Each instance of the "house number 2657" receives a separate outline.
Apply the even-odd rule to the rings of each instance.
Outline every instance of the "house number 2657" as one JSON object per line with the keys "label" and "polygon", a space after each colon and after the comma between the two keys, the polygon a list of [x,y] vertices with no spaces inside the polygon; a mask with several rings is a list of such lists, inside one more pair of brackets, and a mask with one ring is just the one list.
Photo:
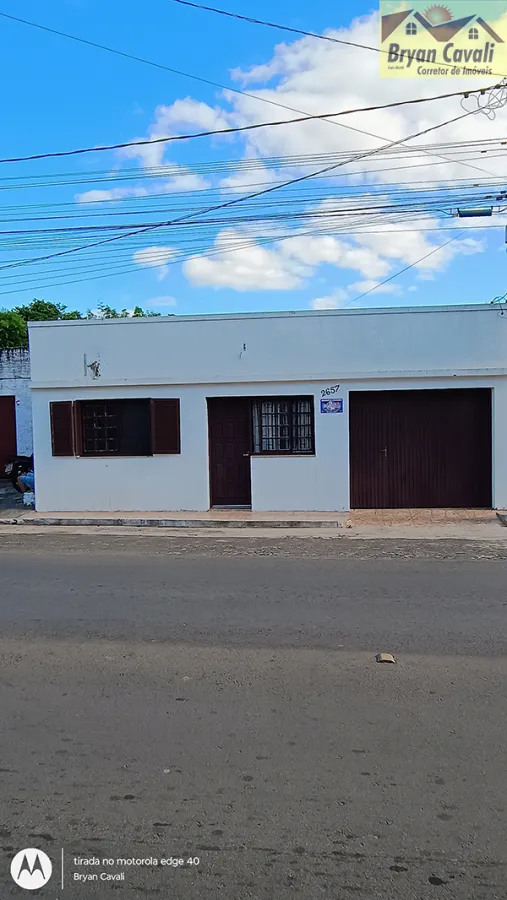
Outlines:
{"label": "house number 2657", "polygon": [[326,397],[331,396],[337,393],[341,385],[337,384],[330,387],[321,390],[321,395],[322,397]]}

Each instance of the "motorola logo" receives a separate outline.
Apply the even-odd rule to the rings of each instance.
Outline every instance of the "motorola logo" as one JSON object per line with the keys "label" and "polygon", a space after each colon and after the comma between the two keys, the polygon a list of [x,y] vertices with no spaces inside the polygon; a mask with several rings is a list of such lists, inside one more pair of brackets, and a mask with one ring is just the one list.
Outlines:
{"label": "motorola logo", "polygon": [[51,877],[52,873],[52,864],[50,859],[45,852],[34,848],[28,848],[18,852],[12,861],[10,870],[12,879],[20,887],[27,890],[37,890],[47,884]]}

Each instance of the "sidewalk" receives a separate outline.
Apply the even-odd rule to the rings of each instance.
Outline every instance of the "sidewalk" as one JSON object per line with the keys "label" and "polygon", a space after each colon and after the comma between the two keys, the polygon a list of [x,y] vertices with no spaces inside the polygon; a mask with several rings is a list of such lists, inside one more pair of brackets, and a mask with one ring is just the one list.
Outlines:
{"label": "sidewalk", "polygon": [[75,533],[138,533],[142,529],[145,536],[174,533],[193,535],[205,534],[209,537],[234,534],[245,538],[254,534],[259,537],[281,536],[387,539],[409,539],[428,540],[453,539],[487,541],[507,543],[507,528],[502,528],[501,514],[493,510],[424,509],[410,510],[364,510],[340,513],[298,512],[253,512],[246,510],[211,510],[204,512],[130,512],[115,513],[79,512],[40,513],[29,509],[18,508],[10,510],[0,510],[0,532],[22,529],[30,533],[49,530],[63,532],[71,530]]}

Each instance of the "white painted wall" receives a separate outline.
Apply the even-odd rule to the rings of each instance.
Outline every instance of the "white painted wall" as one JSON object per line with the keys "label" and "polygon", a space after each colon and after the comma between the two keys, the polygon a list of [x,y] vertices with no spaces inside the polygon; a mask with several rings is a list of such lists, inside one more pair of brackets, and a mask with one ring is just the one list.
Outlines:
{"label": "white painted wall", "polygon": [[[36,486],[37,490],[37,509],[45,511],[67,511],[78,510],[101,511],[138,510],[200,510],[209,508],[207,426],[207,414],[204,396],[194,389],[183,389],[176,392],[161,388],[147,389],[104,389],[100,391],[101,399],[124,397],[180,397],[181,419],[181,455],[157,456],[146,458],[68,458],[52,456],[49,411],[49,402],[69,399],[69,391],[34,392],[33,403]],[[87,399],[90,393],[83,389],[72,392],[72,399]]]}
{"label": "white painted wall", "polygon": [[[308,314],[117,321],[96,323],[51,323],[30,327],[32,363],[34,434],[38,510],[43,511],[138,511],[205,510],[209,508],[207,397],[314,394],[316,455],[311,457],[252,457],[252,508],[257,511],[340,511],[349,509],[349,455],[348,396],[350,391],[488,387],[493,389],[493,433],[494,507],[507,509],[507,320],[492,306],[426,310]],[[181,402],[181,456],[94,459],[51,457],[49,402],[93,397],[179,397]],[[339,382],[344,414],[320,414],[321,389]],[[100,378],[84,376],[84,354],[89,362],[100,358]]]}
{"label": "white painted wall", "polygon": [[0,350],[0,395],[15,396],[16,413],[17,451],[18,455],[32,455],[32,417],[30,379],[30,358],[28,350],[18,349]]}
{"label": "white painted wall", "polygon": [[[207,419],[206,397],[225,395],[222,387],[191,386],[174,391],[158,387],[148,391],[144,388],[102,389],[100,397],[160,397],[179,396],[181,403],[181,454],[176,456],[158,456],[147,458],[68,458],[52,456],[48,402],[69,399],[69,390],[34,392],[33,412],[36,455],[37,507],[40,511],[120,511],[205,510],[209,508],[209,485]],[[320,392],[325,383],[296,383],[282,389],[275,383],[263,385],[262,394],[314,394],[316,455],[308,457],[252,457],[252,509],[259,511],[340,511],[349,509],[349,452],[348,397],[352,390],[397,390],[460,387],[493,387],[493,434],[494,504],[496,508],[507,508],[507,376],[495,378],[393,380],[345,383],[341,385],[340,394],[344,401],[344,414],[323,415],[319,411]],[[246,385],[229,385],[227,396],[251,396],[259,393],[258,388]],[[89,398],[89,391],[81,389],[72,392],[72,399]]]}
{"label": "white painted wall", "polygon": [[[117,397],[179,397],[181,412],[181,455],[145,458],[80,458],[52,457],[49,412],[49,402],[69,399],[69,390],[34,391],[33,413],[36,454],[37,508],[41,511],[120,511],[205,510],[209,508],[209,479],[207,397],[225,396],[221,387],[190,386],[175,391],[162,388],[130,388],[121,390],[108,388],[100,391],[101,399]],[[322,423],[317,419],[316,437],[317,456],[295,458],[252,457],[252,508],[260,510],[332,510],[345,508],[348,494],[341,486],[342,477],[332,484],[325,484],[325,471],[336,454],[337,432],[347,433],[345,425]],[[288,388],[273,383],[263,386],[262,393],[267,395],[294,394],[315,394],[316,384],[299,383]],[[228,385],[227,396],[253,396],[259,393],[258,387],[243,385]],[[81,389],[72,392],[72,400],[88,399],[89,391]],[[343,415],[320,417],[329,420],[345,420]],[[315,401],[317,410],[319,391]]]}
{"label": "white painted wall", "polygon": [[499,378],[494,381],[493,398],[493,502],[494,508],[503,510],[507,509],[507,378]]}
{"label": "white painted wall", "polygon": [[[507,370],[507,316],[500,316],[495,306],[484,306],[428,308],[386,311],[354,310],[232,316],[182,317],[144,319],[34,323],[29,326],[33,387],[72,387],[94,385],[204,384],[326,380],[352,378],[376,378],[383,375],[416,376]],[[100,378],[94,382],[90,371],[85,375],[85,356],[88,363],[100,361]]]}

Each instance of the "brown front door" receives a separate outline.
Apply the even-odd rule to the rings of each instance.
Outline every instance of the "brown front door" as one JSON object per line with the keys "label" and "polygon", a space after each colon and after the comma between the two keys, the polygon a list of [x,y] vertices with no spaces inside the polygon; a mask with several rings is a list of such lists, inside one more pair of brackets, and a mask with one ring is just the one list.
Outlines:
{"label": "brown front door", "polygon": [[404,391],[354,392],[350,393],[350,503],[352,508],[488,508],[492,502],[492,458],[491,389],[445,389]]}
{"label": "brown front door", "polygon": [[15,396],[0,396],[0,479],[5,477],[4,469],[8,457],[13,456],[17,454],[16,424],[16,417]]}
{"label": "brown front door", "polygon": [[251,485],[250,458],[252,442],[251,435],[251,405],[249,400],[244,398],[214,398],[208,400],[210,479],[211,506],[251,506]]}

